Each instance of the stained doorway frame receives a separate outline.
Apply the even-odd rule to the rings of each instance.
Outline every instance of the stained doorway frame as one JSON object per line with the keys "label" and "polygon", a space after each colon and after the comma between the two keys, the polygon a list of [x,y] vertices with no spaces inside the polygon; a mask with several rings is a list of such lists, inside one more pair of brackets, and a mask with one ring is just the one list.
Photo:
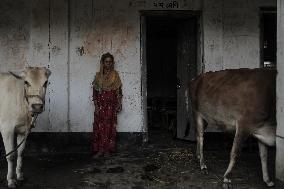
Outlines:
{"label": "stained doorway frame", "polygon": [[[260,33],[259,37],[260,43],[259,42],[260,48],[260,65],[258,65],[262,68],[265,67],[264,64],[264,15],[267,14],[275,14],[276,22],[276,28],[277,26],[277,7],[260,7],[259,10],[259,23]],[[277,68],[277,27],[276,30],[276,60],[275,64],[276,62],[275,68]]]}
{"label": "stained doorway frame", "polygon": [[147,17],[151,17],[184,18],[196,18],[197,22],[197,74],[202,73],[204,68],[203,55],[203,31],[202,16],[201,11],[189,10],[176,10],[178,11],[172,10],[144,10],[140,12],[140,53],[141,75],[141,110],[143,118],[142,121],[142,128],[141,130],[142,134],[143,142],[147,142],[149,140],[148,135],[148,129],[147,106],[147,66],[146,45],[147,41],[146,40],[146,24],[147,26],[146,19]]}

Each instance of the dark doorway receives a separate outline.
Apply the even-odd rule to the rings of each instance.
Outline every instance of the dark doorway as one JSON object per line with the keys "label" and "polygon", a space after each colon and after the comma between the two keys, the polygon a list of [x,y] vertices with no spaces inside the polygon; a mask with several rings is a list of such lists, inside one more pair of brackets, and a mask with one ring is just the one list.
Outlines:
{"label": "dark doorway", "polygon": [[148,120],[148,126],[149,132],[156,130],[162,130],[171,132],[173,137],[176,137],[176,122],[177,100],[177,31],[175,19],[159,17],[148,17],[146,20],[147,26],[146,36],[147,44],[146,48],[147,60],[147,98]]}
{"label": "dark doorway", "polygon": [[276,41],[277,37],[276,35],[277,27],[277,21],[276,8],[265,8],[261,9],[261,67],[276,68],[276,53],[277,45]]}
{"label": "dark doorway", "polygon": [[193,136],[190,132],[192,126],[191,121],[188,117],[185,105],[185,95],[184,95],[187,83],[191,79],[196,76],[197,72],[197,16],[188,16],[184,17],[177,14],[171,15],[149,15],[144,18],[145,32],[142,36],[142,40],[144,40],[144,62],[146,65],[146,69],[145,74],[147,90],[147,120],[148,132],[161,132],[170,134],[172,138],[188,139]]}

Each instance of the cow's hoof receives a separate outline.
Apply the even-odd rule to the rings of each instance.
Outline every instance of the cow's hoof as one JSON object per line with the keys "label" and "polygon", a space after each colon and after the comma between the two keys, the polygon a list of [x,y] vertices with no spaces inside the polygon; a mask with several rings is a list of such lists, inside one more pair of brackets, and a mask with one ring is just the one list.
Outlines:
{"label": "cow's hoof", "polygon": [[207,168],[203,168],[202,170],[201,168],[201,173],[205,175],[208,175],[209,174]]}
{"label": "cow's hoof", "polygon": [[232,184],[230,183],[223,183],[222,188],[225,189],[233,189]]}
{"label": "cow's hoof", "polygon": [[17,177],[17,181],[23,182],[25,179],[23,175]]}
{"label": "cow's hoof", "polygon": [[233,188],[232,184],[231,179],[224,178],[223,184],[222,187],[224,189],[232,189]]}
{"label": "cow's hoof", "polygon": [[205,175],[209,175],[208,174],[207,166],[206,165],[202,165],[201,168],[201,173]]}
{"label": "cow's hoof", "polygon": [[17,181],[10,181],[8,184],[8,188],[16,188],[17,187],[16,182]]}
{"label": "cow's hoof", "polygon": [[17,179],[17,185],[19,186],[23,185],[26,181],[26,180],[23,176],[18,178]]}
{"label": "cow's hoof", "polygon": [[267,187],[274,187],[275,186],[274,182],[270,181],[265,181]]}

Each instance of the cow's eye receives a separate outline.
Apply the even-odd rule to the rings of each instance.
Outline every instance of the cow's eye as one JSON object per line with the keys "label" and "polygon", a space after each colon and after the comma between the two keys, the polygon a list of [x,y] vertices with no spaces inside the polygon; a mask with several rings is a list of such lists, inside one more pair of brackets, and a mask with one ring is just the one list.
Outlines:
{"label": "cow's eye", "polygon": [[45,89],[47,86],[48,82],[46,80],[43,86]]}
{"label": "cow's eye", "polygon": [[25,85],[29,87],[30,86],[31,86],[28,81],[25,81]]}

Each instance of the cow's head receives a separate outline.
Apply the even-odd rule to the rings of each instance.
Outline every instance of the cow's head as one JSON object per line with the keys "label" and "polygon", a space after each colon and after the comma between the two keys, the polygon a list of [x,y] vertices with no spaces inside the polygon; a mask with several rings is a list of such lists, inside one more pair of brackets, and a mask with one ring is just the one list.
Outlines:
{"label": "cow's head", "polygon": [[44,67],[27,67],[25,70],[18,75],[13,73],[12,74],[19,79],[23,80],[24,82],[25,98],[28,104],[28,108],[31,113],[33,114],[37,114],[42,113],[44,109],[45,101],[46,88],[48,84],[48,79],[51,73],[50,70]]}

